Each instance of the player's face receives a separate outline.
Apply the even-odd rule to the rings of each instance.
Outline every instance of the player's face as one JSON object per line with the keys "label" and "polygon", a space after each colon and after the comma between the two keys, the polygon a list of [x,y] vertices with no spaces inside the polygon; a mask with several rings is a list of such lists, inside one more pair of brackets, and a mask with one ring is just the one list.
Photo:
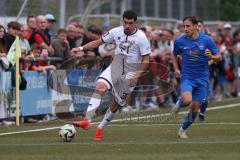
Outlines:
{"label": "player's face", "polygon": [[186,35],[191,38],[192,38],[194,34],[197,30],[197,24],[193,24],[191,21],[187,20],[186,19],[183,23],[184,30]]}
{"label": "player's face", "polygon": [[133,19],[128,19],[124,18],[123,20],[124,32],[126,35],[130,35],[131,34],[135,31],[137,22]]}
{"label": "player's face", "polygon": [[202,23],[198,22],[198,31],[200,32],[204,32],[204,27]]}

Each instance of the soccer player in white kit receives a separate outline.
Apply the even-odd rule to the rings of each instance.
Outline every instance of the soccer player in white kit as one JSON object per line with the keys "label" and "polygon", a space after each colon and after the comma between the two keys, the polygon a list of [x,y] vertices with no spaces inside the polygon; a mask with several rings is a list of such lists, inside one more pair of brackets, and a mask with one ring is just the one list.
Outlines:
{"label": "soccer player in white kit", "polygon": [[122,18],[123,25],[112,29],[108,32],[106,34],[102,35],[100,39],[90,42],[87,44],[78,48],[73,48],[72,51],[77,54],[77,52],[90,50],[95,48],[99,46],[104,43],[115,42],[116,44],[115,55],[113,60],[109,67],[104,70],[102,74],[98,78],[95,90],[91,98],[87,109],[85,118],[78,121],[73,122],[74,125],[87,129],[91,127],[91,120],[94,115],[96,110],[100,105],[101,99],[104,94],[109,90],[111,90],[114,96],[109,108],[104,117],[102,121],[97,128],[95,135],[94,140],[103,140],[103,129],[113,118],[120,105],[122,107],[126,105],[126,97],[130,93],[137,83],[138,79],[144,71],[148,68],[149,60],[149,56],[151,53],[150,44],[145,35],[142,31],[137,28],[137,14],[133,11],[129,10],[124,12]]}

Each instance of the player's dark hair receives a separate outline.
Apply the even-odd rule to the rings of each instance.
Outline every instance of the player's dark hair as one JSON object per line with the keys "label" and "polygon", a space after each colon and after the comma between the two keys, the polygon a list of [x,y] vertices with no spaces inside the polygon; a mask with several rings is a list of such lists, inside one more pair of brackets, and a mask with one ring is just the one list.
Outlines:
{"label": "player's dark hair", "polygon": [[200,23],[204,25],[204,21],[200,19],[198,19],[198,23]]}
{"label": "player's dark hair", "polygon": [[136,22],[137,18],[137,15],[134,11],[130,10],[126,10],[123,14],[122,18],[125,19],[123,18],[130,19],[134,19]]}
{"label": "player's dark hair", "polygon": [[194,24],[198,24],[198,18],[195,16],[187,16],[183,18],[183,22],[187,20],[191,21],[193,25]]}

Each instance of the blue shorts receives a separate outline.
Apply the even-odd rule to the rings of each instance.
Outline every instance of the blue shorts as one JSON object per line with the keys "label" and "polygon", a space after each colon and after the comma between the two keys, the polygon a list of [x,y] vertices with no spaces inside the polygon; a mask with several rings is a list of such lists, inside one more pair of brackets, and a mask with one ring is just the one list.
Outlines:
{"label": "blue shorts", "polygon": [[202,102],[206,101],[208,95],[209,89],[208,85],[208,81],[204,81],[198,82],[197,80],[181,79],[181,91],[182,93],[187,92],[191,92],[192,94],[192,101],[198,101],[202,103]]}

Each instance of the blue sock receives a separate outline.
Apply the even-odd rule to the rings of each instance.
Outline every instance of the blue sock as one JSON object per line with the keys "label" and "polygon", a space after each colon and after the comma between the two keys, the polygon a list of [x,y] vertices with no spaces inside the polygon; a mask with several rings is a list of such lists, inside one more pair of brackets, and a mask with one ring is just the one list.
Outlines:
{"label": "blue sock", "polygon": [[196,117],[197,113],[192,113],[194,112],[190,111],[189,112],[183,123],[182,128],[185,130],[193,123]]}
{"label": "blue sock", "polygon": [[179,101],[179,107],[182,108],[186,106],[184,103],[182,98],[180,98]]}
{"label": "blue sock", "polygon": [[205,101],[201,104],[200,111],[200,113],[199,114],[203,116],[204,116],[204,115],[206,111],[206,109],[208,105],[208,101],[207,100]]}

